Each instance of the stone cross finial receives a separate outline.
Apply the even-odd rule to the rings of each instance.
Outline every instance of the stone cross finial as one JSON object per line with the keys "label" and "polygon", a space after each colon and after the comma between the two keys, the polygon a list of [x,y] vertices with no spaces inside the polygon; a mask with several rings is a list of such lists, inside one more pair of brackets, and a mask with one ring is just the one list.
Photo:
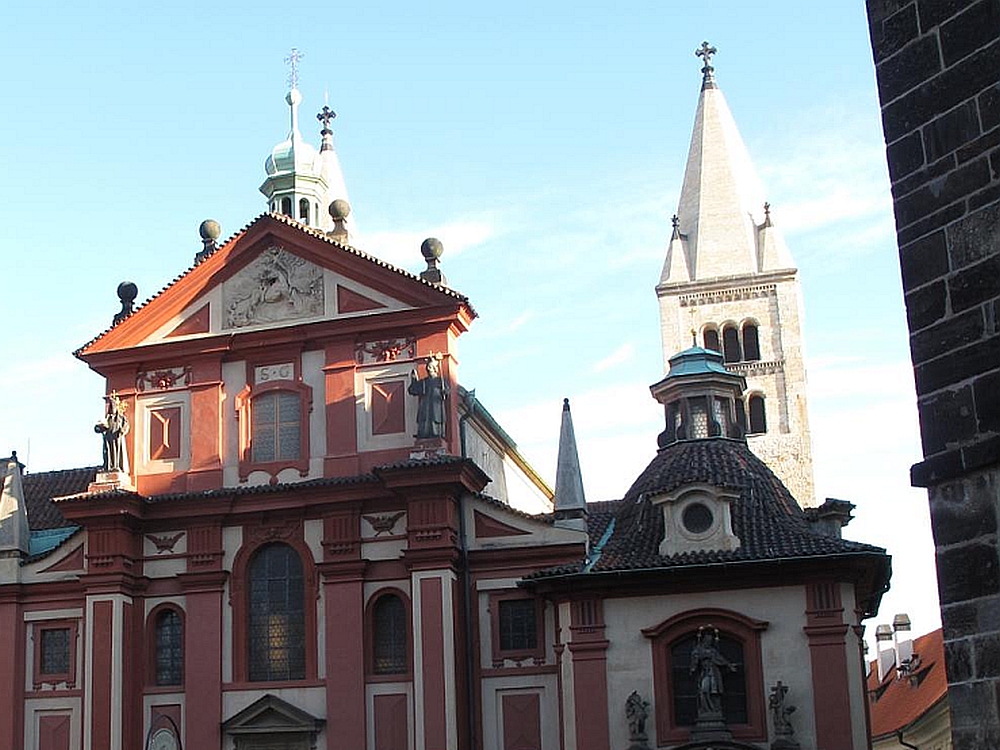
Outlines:
{"label": "stone cross finial", "polygon": [[337,114],[326,105],[324,105],[321,111],[317,115],[317,120],[321,122],[323,126],[323,130],[325,131],[329,130],[331,121],[336,118]]}
{"label": "stone cross finial", "polygon": [[697,49],[694,54],[699,57],[703,58],[704,64],[701,70],[703,77],[703,87],[714,87],[714,68],[711,63],[711,59],[713,55],[717,54],[717,48],[710,45],[707,41],[703,41],[701,47]]}
{"label": "stone cross finial", "polygon": [[290,66],[290,72],[287,80],[290,88],[293,89],[297,89],[298,79],[298,69],[297,71],[298,62],[304,57],[304,53],[300,53],[297,48],[293,47],[288,57],[283,61]]}
{"label": "stone cross finial", "polygon": [[679,228],[679,216],[676,214],[674,214],[671,219],[673,229],[675,229],[675,230]]}

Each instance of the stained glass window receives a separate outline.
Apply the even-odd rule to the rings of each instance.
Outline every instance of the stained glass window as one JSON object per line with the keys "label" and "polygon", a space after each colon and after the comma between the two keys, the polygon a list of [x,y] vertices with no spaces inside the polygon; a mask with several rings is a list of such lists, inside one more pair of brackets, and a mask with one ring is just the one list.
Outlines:
{"label": "stained glass window", "polygon": [[157,686],[180,685],[183,680],[183,661],[184,657],[182,620],[179,613],[171,608],[162,611],[157,615],[155,625],[155,682]]}
{"label": "stained glass window", "polygon": [[251,447],[253,462],[268,462],[300,458],[301,446],[301,400],[297,393],[285,391],[271,391],[255,397],[252,402]]}
{"label": "stained glass window", "polygon": [[500,650],[528,650],[537,648],[537,628],[536,605],[534,599],[512,599],[499,601],[499,608]]}
{"label": "stained glass window", "polygon": [[303,567],[297,551],[287,545],[277,543],[264,546],[254,554],[248,568],[249,608],[249,680],[254,681],[289,680],[305,678],[305,624]]}
{"label": "stained glass window", "polygon": [[373,613],[373,671],[377,674],[393,674],[407,672],[407,622],[405,605],[398,595],[387,594],[380,597],[375,605]]}
{"label": "stained glass window", "polygon": [[70,628],[48,628],[41,631],[40,673],[44,675],[55,675],[68,674],[70,670]]}

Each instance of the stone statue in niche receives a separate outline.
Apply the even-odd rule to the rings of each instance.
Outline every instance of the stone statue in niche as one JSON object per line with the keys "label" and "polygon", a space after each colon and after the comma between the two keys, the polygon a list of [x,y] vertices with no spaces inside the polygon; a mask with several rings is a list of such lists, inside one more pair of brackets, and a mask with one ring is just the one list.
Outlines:
{"label": "stone statue in niche", "polygon": [[118,396],[114,390],[110,395],[105,397],[106,405],[106,413],[104,419],[95,425],[94,431],[102,435],[103,443],[103,472],[119,472],[128,473],[129,469],[125,438],[131,429],[126,413],[128,404]]}
{"label": "stone statue in niche", "polygon": [[645,728],[648,717],[649,703],[640,696],[637,691],[633,691],[626,701],[625,712],[629,730],[630,745],[628,750],[644,750],[648,747],[648,736]]}
{"label": "stone statue in niche", "polygon": [[298,257],[277,246],[272,246],[264,251],[245,268],[223,283],[224,328],[235,328],[319,316],[324,313],[324,289],[322,269],[306,260]]}
{"label": "stone statue in niche", "polygon": [[448,392],[448,387],[440,372],[440,355],[433,355],[426,360],[426,378],[418,379],[416,370],[411,370],[408,392],[418,398],[417,423],[417,431],[415,437],[419,439],[443,438],[445,434],[446,416],[445,402]]}
{"label": "stone statue in niche", "polygon": [[703,719],[716,721],[723,720],[722,697],[724,690],[721,668],[725,667],[734,673],[737,668],[726,659],[718,648],[719,637],[718,630],[710,627],[700,627],[698,631],[691,655],[690,673],[695,674],[698,692],[697,715],[700,723]]}
{"label": "stone statue in niche", "polygon": [[789,705],[785,702],[789,688],[779,680],[776,685],[772,687],[768,702],[774,730],[775,738],[771,745],[772,750],[799,750],[800,745],[794,738],[794,729],[790,722],[790,715],[796,710],[795,706]]}

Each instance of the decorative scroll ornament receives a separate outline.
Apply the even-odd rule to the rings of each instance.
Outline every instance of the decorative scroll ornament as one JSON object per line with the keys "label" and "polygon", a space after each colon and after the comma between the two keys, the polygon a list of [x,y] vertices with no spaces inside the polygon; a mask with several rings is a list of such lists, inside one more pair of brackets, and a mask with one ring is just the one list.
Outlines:
{"label": "decorative scroll ornament", "polygon": [[398,359],[412,359],[416,357],[416,342],[414,338],[396,338],[360,343],[356,347],[355,355],[357,364],[370,364],[394,361]]}
{"label": "decorative scroll ornament", "polygon": [[224,328],[236,328],[321,316],[324,311],[324,282],[323,271],[320,267],[277,246],[272,246],[237,274],[223,283]]}
{"label": "decorative scroll ornament", "polygon": [[165,390],[187,387],[191,381],[191,367],[174,367],[142,372],[137,375],[136,382],[137,391],[143,392],[148,389]]}

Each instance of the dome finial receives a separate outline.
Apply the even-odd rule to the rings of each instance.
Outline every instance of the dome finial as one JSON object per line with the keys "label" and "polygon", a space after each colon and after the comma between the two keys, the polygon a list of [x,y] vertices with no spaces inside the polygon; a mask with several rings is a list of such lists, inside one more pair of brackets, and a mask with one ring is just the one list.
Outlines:
{"label": "dome finial", "polygon": [[702,89],[712,88],[716,87],[714,76],[714,68],[711,63],[711,59],[713,55],[717,54],[717,48],[709,45],[708,41],[703,41],[700,48],[697,49],[694,54],[699,57],[703,58],[704,63],[701,71],[703,75],[703,80]]}

